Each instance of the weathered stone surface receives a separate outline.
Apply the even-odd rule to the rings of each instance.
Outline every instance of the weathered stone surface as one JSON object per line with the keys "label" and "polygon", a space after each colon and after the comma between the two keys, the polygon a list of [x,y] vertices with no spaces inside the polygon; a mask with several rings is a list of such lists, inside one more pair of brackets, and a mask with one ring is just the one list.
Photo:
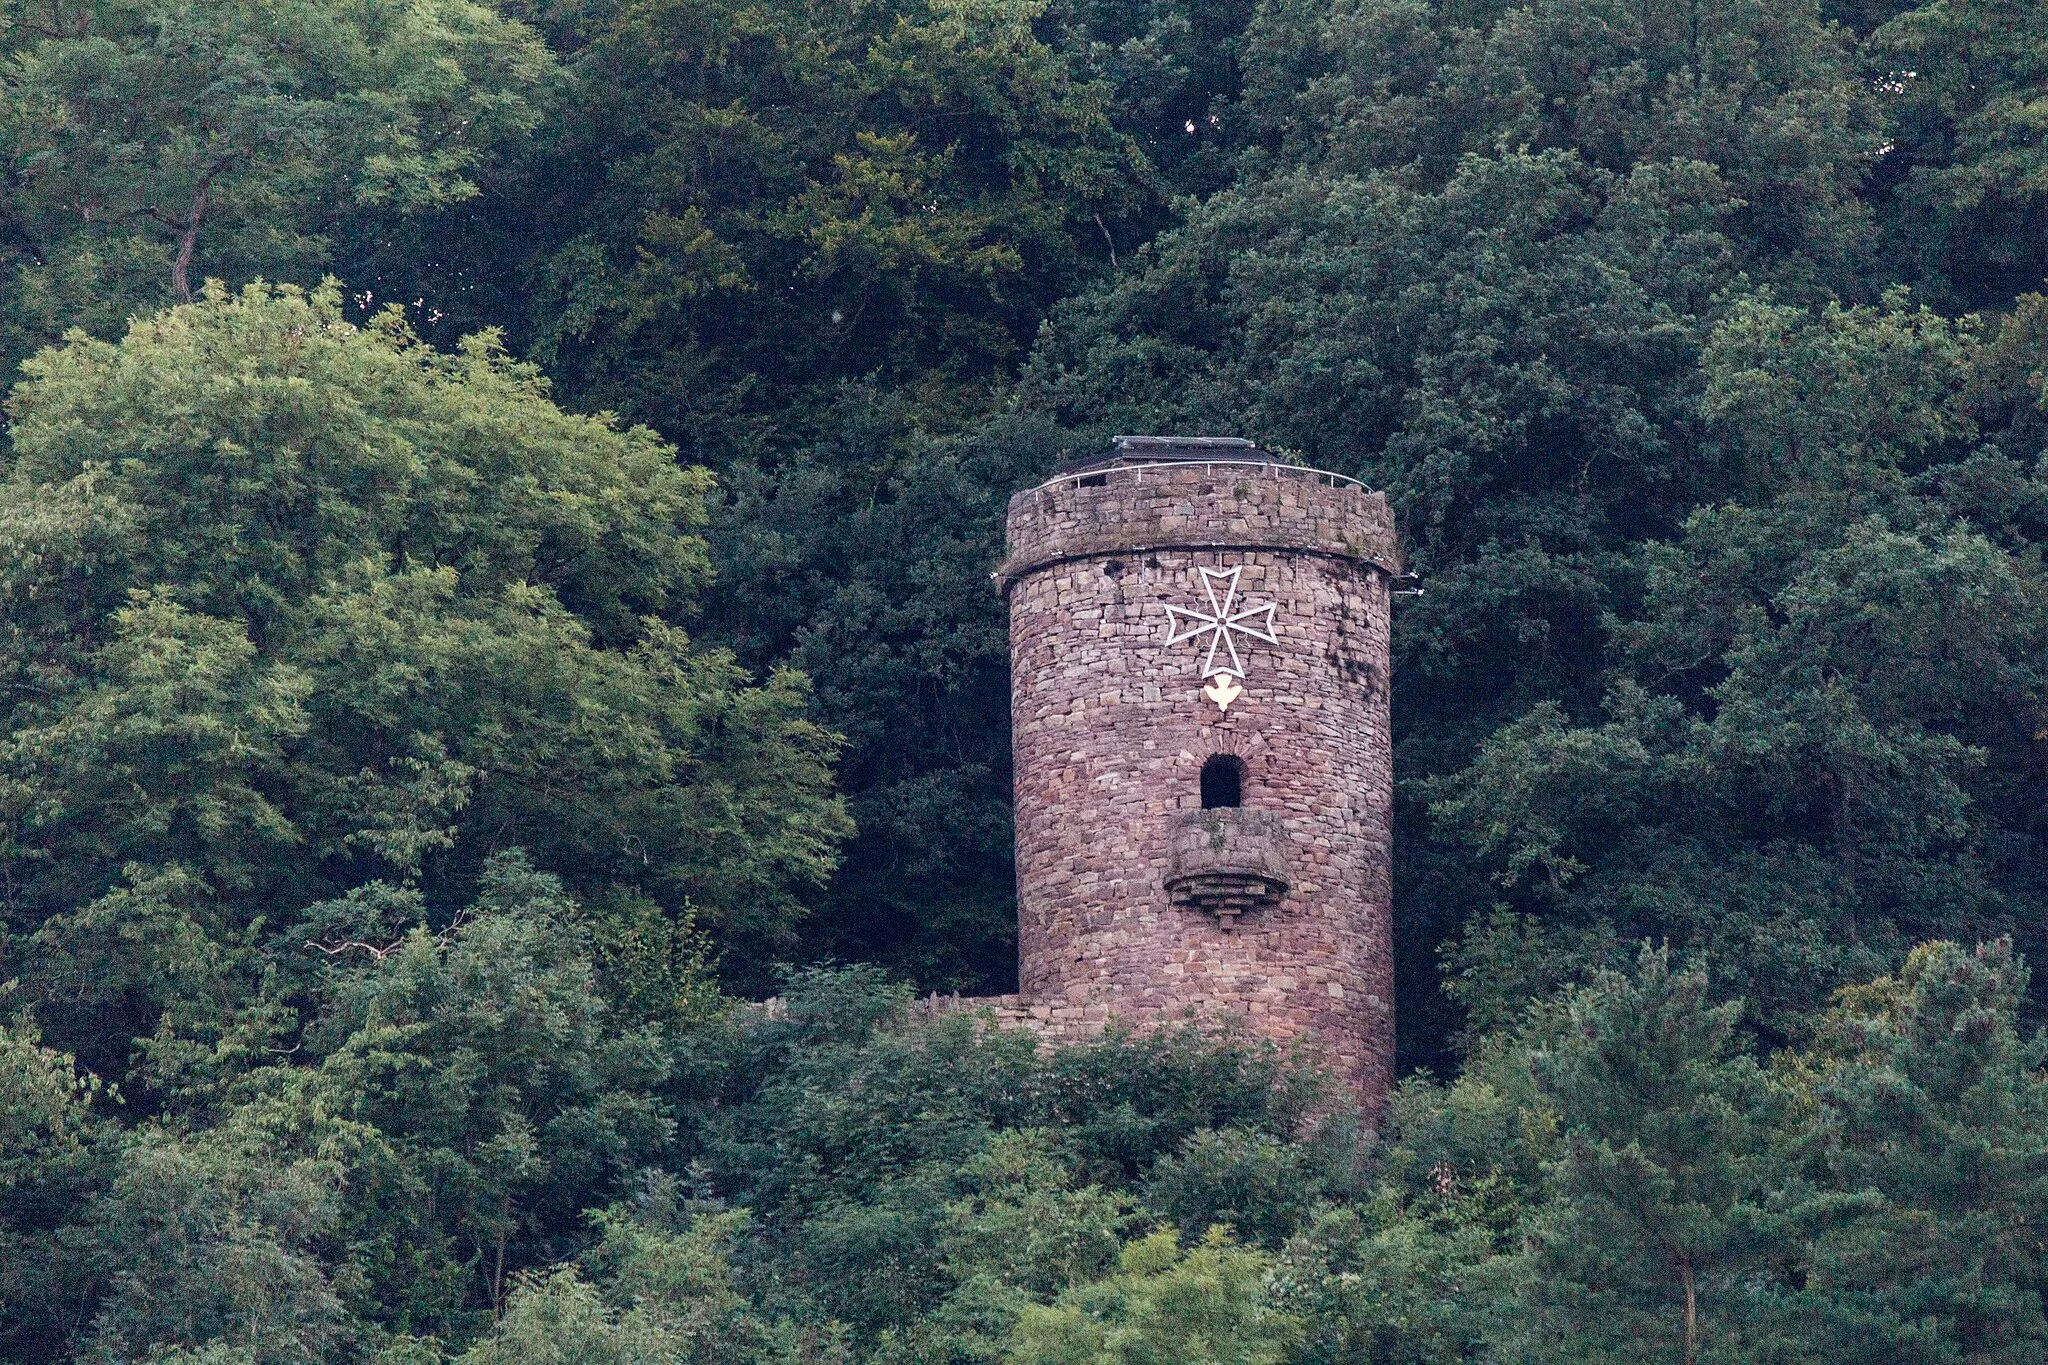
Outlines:
{"label": "weathered stone surface", "polygon": [[[1136,1023],[1235,1018],[1260,1035],[1313,1048],[1376,1114],[1391,1081],[1393,1030],[1390,903],[1389,577],[1399,566],[1385,499],[1345,481],[1285,466],[1235,463],[1123,467],[1055,481],[1011,500],[1008,559],[998,576],[1011,608],[1017,859],[1020,913],[1020,995],[989,1002],[1000,1021],[1064,1038],[1097,1033],[1112,1014]],[[1225,919],[1169,894],[1177,831],[1200,812],[1199,770],[1214,754],[1234,754],[1244,765],[1243,807],[1227,814],[1237,826],[1260,831],[1286,885],[1273,900]],[[1241,603],[1276,603],[1275,645],[1242,640],[1244,691],[1224,713],[1201,695],[1203,649],[1190,642],[1168,647],[1167,605],[1204,606],[1203,568],[1238,568]]]}
{"label": "weathered stone surface", "polygon": [[1186,812],[1174,818],[1168,833],[1168,865],[1164,886],[1173,905],[1213,914],[1226,929],[1234,926],[1240,916],[1257,913],[1278,903],[1291,884],[1285,865],[1286,832],[1280,812],[1253,808],[1216,808]]}
{"label": "weathered stone surface", "polygon": [[1022,576],[1066,561],[1155,550],[1281,550],[1373,564],[1390,574],[1399,572],[1400,558],[1394,524],[1383,494],[1365,491],[1349,479],[1279,463],[1237,460],[1207,464],[1150,465],[1091,472],[1053,481],[1014,495],[1008,509],[1008,553],[996,576],[1005,593]]}

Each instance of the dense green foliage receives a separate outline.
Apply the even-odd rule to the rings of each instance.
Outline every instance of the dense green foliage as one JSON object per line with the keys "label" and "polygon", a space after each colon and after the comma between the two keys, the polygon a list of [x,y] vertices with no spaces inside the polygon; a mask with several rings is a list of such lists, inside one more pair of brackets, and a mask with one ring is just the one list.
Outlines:
{"label": "dense green foliage", "polygon": [[24,341],[50,339],[69,326],[116,327],[131,313],[173,298],[187,302],[201,277],[315,274],[363,215],[401,217],[477,194],[474,174],[495,149],[534,130],[553,56],[529,29],[485,4],[462,1],[386,6],[339,3],[50,3],[11,0],[0,13],[0,141],[7,192],[0,204],[0,263],[8,272],[5,356],[17,361]]}
{"label": "dense green foliage", "polygon": [[[1987,0],[863,0],[0,0],[0,709],[0,1358],[42,1363],[1355,1365],[1401,1362],[2025,1362],[2048,1356],[2048,1037],[2025,960],[2048,950],[2048,664],[2048,7]],[[1008,986],[1013,970],[1005,622],[988,582],[1008,493],[1117,430],[1238,433],[1389,491],[1421,586],[1395,617],[1400,1090],[1378,1132],[1360,1132],[1301,1063],[1228,1037],[1171,1034],[1048,1051],[912,996]]]}
{"label": "dense green foliage", "polygon": [[[721,924],[736,941],[788,942],[801,891],[828,872],[845,819],[829,790],[832,741],[807,719],[800,676],[750,686],[727,653],[696,647],[677,624],[704,576],[702,472],[681,468],[653,434],[560,413],[533,374],[480,338],[452,356],[424,350],[390,314],[361,329],[343,320],[334,290],[309,297],[254,288],[140,322],[118,345],[80,340],[33,360],[10,405],[12,461],[0,500],[7,543],[4,909],[43,1020],[98,1071],[177,1091],[258,1054],[293,1018],[267,983],[261,949],[309,906],[379,879],[417,882],[430,910],[449,912],[491,850],[520,844],[629,921],[641,906]],[[334,941],[381,944],[395,931],[367,904]]]}
{"label": "dense green foliage", "polygon": [[1973,952],[1936,942],[1818,1016],[1816,1042],[1760,1064],[1742,1041],[1739,1004],[1711,1004],[1708,978],[1653,952],[1540,1005],[1481,1051],[1457,1083],[1408,1082],[1376,1147],[1317,1112],[1277,1057],[1223,1040],[1123,1037],[1040,1056],[1027,1038],[918,1014],[871,972],[810,973],[792,981],[784,1015],[712,1012],[642,1024],[603,997],[588,914],[514,855],[484,869],[478,901],[439,933],[418,921],[419,902],[384,886],[314,912],[330,921],[376,900],[413,926],[382,956],[327,957],[315,943],[278,945],[271,962],[318,1011],[295,1053],[250,1066],[211,1123],[154,1120],[115,1136],[116,1112],[25,1024],[0,1033],[0,1106],[11,1154],[0,1196],[10,1351],[25,1358],[236,1360],[755,1362],[1345,1362],[1487,1360],[2029,1360],[2042,1348],[2044,1106],[2043,1047],[2015,1027],[2026,975],[2004,944]]}

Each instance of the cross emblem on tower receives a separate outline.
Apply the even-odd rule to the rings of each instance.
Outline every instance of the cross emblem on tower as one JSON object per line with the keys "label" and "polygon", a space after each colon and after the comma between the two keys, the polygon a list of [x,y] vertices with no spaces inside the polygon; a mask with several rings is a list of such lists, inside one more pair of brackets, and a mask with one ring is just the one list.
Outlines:
{"label": "cross emblem on tower", "polygon": [[[1267,603],[1237,608],[1239,565],[1227,569],[1200,568],[1201,581],[1210,606],[1210,612],[1167,605],[1169,631],[1168,646],[1208,636],[1208,644],[1200,676],[1208,683],[1202,692],[1223,711],[1244,692],[1239,683],[1246,677],[1235,637],[1240,634],[1275,645],[1275,604]],[[1263,617],[1263,626],[1256,624]]]}

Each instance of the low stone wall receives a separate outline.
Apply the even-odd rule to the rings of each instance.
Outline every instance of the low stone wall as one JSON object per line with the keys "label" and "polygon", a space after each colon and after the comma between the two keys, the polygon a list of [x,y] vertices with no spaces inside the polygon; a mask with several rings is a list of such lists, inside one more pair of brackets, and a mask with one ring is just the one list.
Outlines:
{"label": "low stone wall", "polygon": [[935,994],[920,998],[913,1008],[934,1016],[961,1014],[986,1014],[999,1029],[1029,1029],[1048,1043],[1077,1041],[1100,1036],[1108,1024],[1109,1012],[1106,1006],[1047,1001],[1031,1001],[1018,993],[986,997]]}
{"label": "low stone wall", "polygon": [[[912,1012],[931,1017],[960,1015],[985,1016],[999,1029],[1028,1030],[1039,1035],[1045,1043],[1080,1041],[1101,1036],[1109,1021],[1109,1011],[1104,1006],[1030,1001],[1018,994],[979,997],[934,993],[912,1001]],[[787,1019],[787,1001],[780,996],[741,1005],[742,1009],[764,1020]]]}
{"label": "low stone wall", "polygon": [[[1228,1015],[1201,1015],[1190,1011],[1178,1020],[1119,1017],[1100,1004],[1032,1002],[1017,993],[983,997],[935,993],[912,1000],[911,1015],[928,1019],[965,1016],[1006,1032],[1026,1032],[1034,1035],[1041,1056],[1055,1047],[1093,1042],[1104,1035],[1112,1019],[1138,1033],[1164,1026],[1189,1025],[1207,1031],[1244,1026],[1244,1019]],[[787,1001],[780,996],[745,1004],[740,1008],[759,1017],[774,1020],[787,1018]],[[1311,1043],[1304,1059],[1312,1066],[1328,1066],[1335,1062],[1341,1077],[1341,1061]],[[1348,1106],[1332,1098],[1309,1115],[1312,1121]],[[1377,1122],[1379,1108],[1367,1105],[1362,1115],[1370,1126]]]}

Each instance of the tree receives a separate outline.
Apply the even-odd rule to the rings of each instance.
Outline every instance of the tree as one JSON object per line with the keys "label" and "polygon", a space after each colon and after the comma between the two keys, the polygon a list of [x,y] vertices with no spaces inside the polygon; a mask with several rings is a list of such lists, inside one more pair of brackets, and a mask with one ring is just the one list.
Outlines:
{"label": "tree", "polygon": [[24,1015],[0,1026],[0,1318],[8,1324],[0,1342],[9,1353],[34,1356],[62,1338],[65,1318],[76,1309],[81,1296],[77,1260],[59,1231],[75,1217],[106,1166],[105,1117],[94,1104],[109,1097],[97,1077],[77,1073],[73,1058],[43,1047],[34,1020]]}
{"label": "tree", "polygon": [[1918,276],[1946,302],[1960,308],[2003,309],[2016,296],[2038,288],[2048,269],[2048,190],[2044,192],[2040,88],[2048,69],[2048,23],[2037,6],[1966,2],[1882,7],[1864,49],[1864,64],[1886,110],[1888,145],[1871,185],[1871,198],[1887,207],[1893,242],[1918,265]]}
{"label": "tree", "polygon": [[195,269],[244,281],[253,275],[303,276],[321,267],[336,229],[357,213],[397,216],[475,195],[474,172],[496,147],[533,129],[553,61],[536,34],[489,6],[465,0],[371,8],[306,0],[280,5],[235,1],[43,7],[17,0],[0,13],[0,149],[8,193],[0,217],[8,311],[26,339],[50,340],[79,322],[104,332],[159,301],[191,302]]}
{"label": "tree", "polygon": [[890,386],[940,425],[980,411],[1052,299],[1073,289],[1104,249],[1103,235],[1145,201],[1140,162],[1108,121],[1108,89],[1038,37],[1039,3],[898,3],[858,8],[675,2],[542,13],[574,55],[580,100],[550,135],[541,168],[548,238],[541,243],[532,322],[533,352],[581,403],[617,408],[686,440],[691,457],[723,471],[745,456],[783,454],[822,430],[841,384]]}
{"label": "tree", "polygon": [[789,1322],[763,1320],[741,1290],[734,1262],[751,1227],[745,1213],[711,1211],[680,1197],[673,1180],[657,1179],[630,1205],[615,1205],[595,1215],[601,1238],[575,1265],[524,1278],[492,1331],[458,1359],[465,1365],[535,1365],[599,1361],[630,1365],[837,1365],[849,1358],[836,1332],[804,1330]]}
{"label": "tree", "polygon": [[[325,1130],[340,1124],[357,1128],[341,1221],[379,1321],[393,1330],[456,1336],[502,1308],[518,1274],[567,1256],[582,1239],[584,1211],[607,1206],[668,1154],[676,1137],[676,1115],[663,1093],[674,1064],[672,1041],[657,1025],[634,1026],[612,1014],[594,980],[588,921],[555,880],[508,853],[485,865],[476,902],[438,934],[423,925],[420,899],[373,887],[311,911],[284,952],[328,960],[312,990],[325,1006],[302,1042],[313,1069],[271,1073],[281,1125],[311,1151],[337,1143]],[[368,945],[354,936],[392,912],[407,918],[381,923]]]}
{"label": "tree", "polygon": [[1034,429],[931,441],[919,436],[898,401],[871,393],[836,408],[837,434],[783,461],[774,476],[742,469],[723,482],[731,501],[708,529],[720,585],[707,604],[705,630],[752,659],[786,658],[814,679],[816,714],[847,740],[838,771],[858,830],[817,907],[809,938],[818,954],[889,964],[927,988],[981,992],[1014,985],[1016,911],[1010,823],[1009,682],[1005,606],[987,581],[987,568],[1000,557],[1002,510],[1019,466],[1044,458]]}
{"label": "tree", "polygon": [[1827,1305],[1838,1356],[1865,1351],[1898,1360],[2018,1361],[2037,1358],[2048,1338],[2048,1259],[2030,1229],[2039,1225],[2048,1195],[2048,1151],[2042,1114],[2048,1095],[2040,1070],[2048,1040],[2021,1035],[2015,1019],[2027,989],[2027,970],[2004,941],[1970,950],[1944,941],[1916,946],[1899,973],[1844,992],[1810,1061],[1822,1118],[1810,1152],[1834,1186],[1870,1192],[1878,1204],[1865,1219],[1828,1231],[1813,1252],[1807,1287]]}
{"label": "tree", "polygon": [[1616,648],[1603,721],[1575,725],[1562,706],[1539,706],[1486,741],[1470,768],[1433,786],[1437,819],[1483,857],[1502,900],[1522,915],[1475,925],[1466,938],[1458,993],[1489,1023],[1642,933],[1705,951],[1728,989],[1751,999],[1755,1026],[1784,1039],[1842,983],[1880,973],[1914,940],[1953,930],[1992,936],[2031,919],[2018,911],[2035,893],[2038,828],[2029,792],[2043,680],[2036,664],[2048,603],[2030,548],[2048,527],[2026,509],[2034,479],[2012,455],[2028,438],[2001,411],[2029,407],[2038,382],[2007,367],[2038,326],[2032,304],[1996,340],[1894,301],[1874,310],[1826,310],[1818,317],[1760,304],[1736,310],[1708,344],[1703,409],[1744,495],[1694,513],[1676,538],[1640,549],[1640,607],[1610,625]]}
{"label": "tree", "polygon": [[709,1192],[751,1209],[781,1257],[770,1301],[801,1320],[842,1323],[857,1349],[933,1350],[935,1360],[992,1349],[1025,1298],[1039,1301],[1106,1266],[1104,1239],[1121,1235],[1129,1197],[1165,1157],[1203,1129],[1231,1127],[1281,1140],[1301,1126],[1313,1092],[1267,1047],[1185,1031],[1150,1039],[1119,1033],[1041,1058],[1030,1035],[988,1028],[972,1017],[926,1018],[872,968],[799,973],[788,981],[785,1018],[746,1020],[723,1064],[717,1104],[699,1130],[699,1174]]}
{"label": "tree", "polygon": [[160,1348],[238,1348],[256,1365],[344,1359],[353,1329],[323,1253],[338,1213],[340,1163],[309,1154],[277,1154],[257,1110],[190,1139],[162,1131],[140,1133],[122,1154],[120,1172],[92,1209],[87,1225],[103,1297],[80,1359],[111,1364]]}
{"label": "tree", "polygon": [[801,892],[828,871],[846,820],[829,787],[833,739],[804,718],[805,680],[786,671],[755,687],[727,654],[696,648],[679,625],[703,582],[703,473],[682,469],[651,433],[560,413],[536,376],[480,337],[452,356],[425,348],[389,313],[366,329],[347,324],[332,289],[225,292],[137,325],[119,345],[78,339],[35,360],[12,402],[12,457],[0,518],[17,530],[6,562],[9,836],[3,855],[12,932],[39,945],[30,991],[48,1002],[47,1022],[106,1069],[124,1070],[131,1039],[168,1027],[219,1042],[253,992],[263,940],[298,909],[376,879],[417,881],[438,916],[467,902],[470,880],[493,848],[515,840],[598,901],[622,887],[719,928],[740,971],[787,947]]}
{"label": "tree", "polygon": [[1173,1360],[1198,1365],[1279,1365],[1298,1325],[1269,1302],[1264,1280],[1270,1262],[1262,1253],[1235,1246],[1218,1230],[1183,1253],[1172,1233],[1158,1233],[1131,1243],[1123,1251],[1116,1275],[1063,1293],[1053,1305],[1025,1308],[1010,1336],[1005,1358],[1016,1365],[1162,1365]]}
{"label": "tree", "polygon": [[1668,955],[1645,946],[1633,977],[1605,974],[1569,997],[1555,1040],[1531,1054],[1530,1065],[1557,1118],[1562,1142],[1553,1168],[1550,1206],[1538,1220],[1523,1318],[1509,1330],[1537,1357],[1564,1360],[1759,1359],[1779,1342],[1777,1315],[1768,1278],[1744,1273],[1766,1262],[1783,1231],[1770,1206],[1784,1185],[1780,1139],[1794,1115],[1787,1097],[1741,1048],[1736,1027],[1740,1004],[1707,1005],[1704,972],[1671,970]]}

